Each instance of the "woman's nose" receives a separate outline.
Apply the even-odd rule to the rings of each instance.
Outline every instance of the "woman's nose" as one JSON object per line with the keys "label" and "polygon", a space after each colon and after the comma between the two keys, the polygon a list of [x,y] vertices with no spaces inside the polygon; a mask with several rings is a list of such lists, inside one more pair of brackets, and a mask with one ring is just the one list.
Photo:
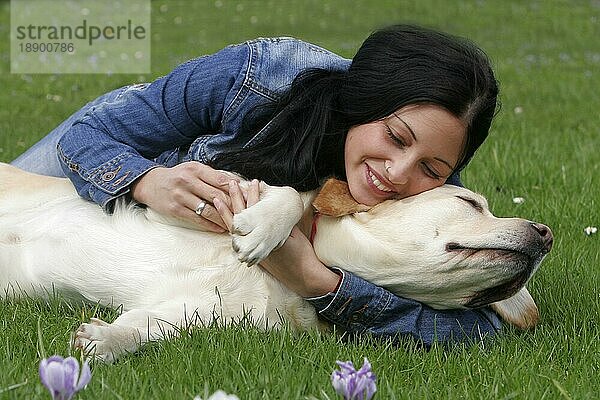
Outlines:
{"label": "woman's nose", "polygon": [[407,184],[409,180],[410,173],[410,169],[407,163],[400,162],[396,162],[388,161],[386,165],[386,171],[388,175],[387,177],[393,185],[398,185],[402,186]]}

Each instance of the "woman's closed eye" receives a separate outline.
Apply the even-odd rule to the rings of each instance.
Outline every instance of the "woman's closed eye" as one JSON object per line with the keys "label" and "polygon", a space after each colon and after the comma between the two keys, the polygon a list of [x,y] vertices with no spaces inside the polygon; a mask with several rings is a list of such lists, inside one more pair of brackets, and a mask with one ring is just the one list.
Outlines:
{"label": "woman's closed eye", "polygon": [[425,174],[434,179],[438,180],[442,179],[442,176],[429,165],[426,163],[422,163],[422,167]]}
{"label": "woman's closed eye", "polygon": [[386,122],[385,126],[387,135],[391,138],[393,142],[401,148],[407,147],[405,142],[401,137],[396,135],[392,130]]}
{"label": "woman's closed eye", "polygon": [[[399,135],[395,134],[388,124],[385,124],[386,132],[389,137],[398,147],[402,149],[408,146],[407,145],[403,138]],[[422,165],[423,172],[428,176],[433,179],[438,180],[442,179],[442,175],[435,170],[432,166],[424,162]]]}

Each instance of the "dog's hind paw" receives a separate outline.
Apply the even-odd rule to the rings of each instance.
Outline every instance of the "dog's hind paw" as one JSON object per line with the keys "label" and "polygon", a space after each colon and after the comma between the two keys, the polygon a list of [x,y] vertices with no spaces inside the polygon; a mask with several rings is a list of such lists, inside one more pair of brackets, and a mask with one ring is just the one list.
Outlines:
{"label": "dog's hind paw", "polygon": [[89,358],[101,361],[105,363],[112,363],[121,355],[129,351],[131,339],[135,339],[136,330],[107,323],[99,319],[91,318],[89,323],[82,323],[74,334],[73,345],[75,348],[79,349]]}

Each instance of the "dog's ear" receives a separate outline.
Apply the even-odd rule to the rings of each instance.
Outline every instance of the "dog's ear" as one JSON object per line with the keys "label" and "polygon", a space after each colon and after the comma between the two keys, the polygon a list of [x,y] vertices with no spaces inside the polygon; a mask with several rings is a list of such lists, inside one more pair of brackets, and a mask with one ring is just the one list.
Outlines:
{"label": "dog's ear", "polygon": [[507,299],[491,304],[491,308],[502,317],[503,320],[520,329],[530,329],[536,326],[539,320],[539,314],[538,309],[533,299],[528,290],[524,287],[513,296]]}
{"label": "dog's ear", "polygon": [[331,178],[325,182],[317,196],[313,202],[313,207],[320,213],[328,216],[339,217],[341,216],[369,210],[371,207],[357,202],[350,193],[349,188],[347,183],[336,179]]}

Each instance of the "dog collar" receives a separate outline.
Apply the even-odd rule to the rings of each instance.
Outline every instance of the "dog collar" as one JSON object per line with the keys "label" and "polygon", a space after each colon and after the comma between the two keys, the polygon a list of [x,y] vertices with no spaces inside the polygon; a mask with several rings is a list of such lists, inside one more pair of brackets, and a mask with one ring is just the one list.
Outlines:
{"label": "dog collar", "polygon": [[316,212],[313,217],[311,230],[309,240],[312,246],[315,236],[317,232],[317,227],[318,219],[320,218],[321,214],[318,212]]}

